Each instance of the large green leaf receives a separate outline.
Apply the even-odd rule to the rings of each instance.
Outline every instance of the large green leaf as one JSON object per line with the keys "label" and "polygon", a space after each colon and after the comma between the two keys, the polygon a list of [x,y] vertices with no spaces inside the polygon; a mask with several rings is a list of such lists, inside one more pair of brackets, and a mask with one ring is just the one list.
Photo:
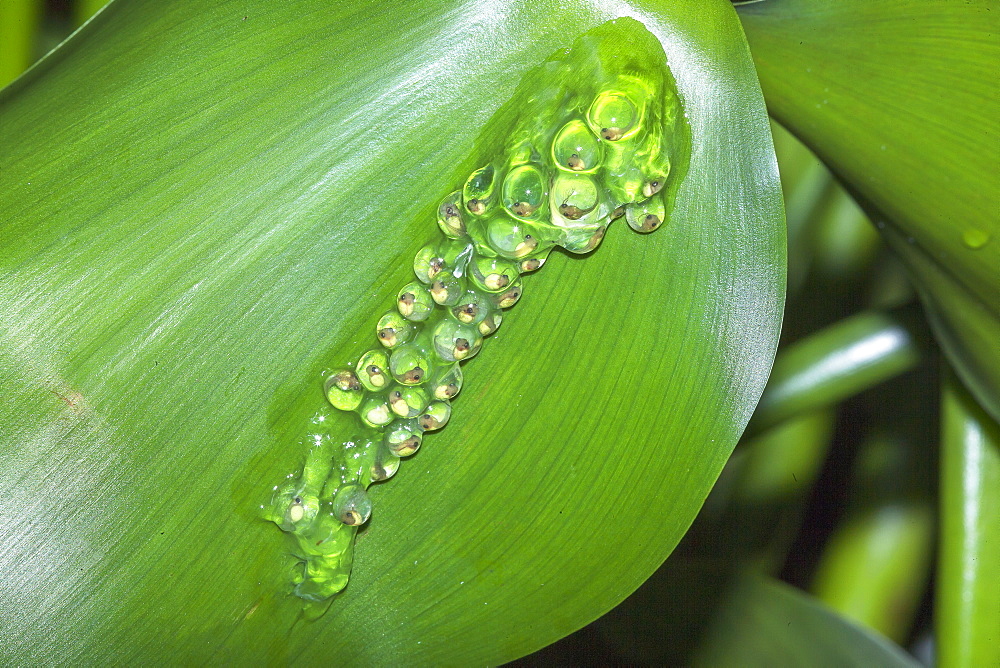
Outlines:
{"label": "large green leaf", "polygon": [[617,665],[748,666],[887,666],[912,667],[918,665],[906,652],[879,634],[848,621],[812,597],[772,578],[742,570],[735,561],[695,563],[675,555],[625,602],[595,624],[598,633],[616,653],[612,662]]}
{"label": "large green leaf", "polygon": [[1000,16],[991,0],[888,0],[876,3],[865,0],[782,0],[745,5],[741,12],[770,111],[806,143],[872,208],[891,245],[907,263],[926,305],[937,336],[960,376],[995,419],[1000,419],[1000,308],[1000,120],[1000,94],[996,85],[996,66],[1000,59]]}
{"label": "large green leaf", "polygon": [[874,632],[846,621],[815,600],[788,586],[768,579],[747,577],[736,586],[719,605],[703,638],[693,664],[720,668],[731,665],[743,667],[785,665],[807,665],[820,667],[855,666],[867,665],[911,667],[919,665],[901,649]]}
{"label": "large green leaf", "polygon": [[[166,654],[178,660],[494,663],[524,654],[579,627],[618,603],[658,566],[687,529],[748,419],[768,373],[779,326],[785,273],[781,204],[766,115],[738,20],[728,2],[695,0],[601,7],[582,2],[426,3],[395,10],[384,3],[155,3],[117,1],[0,97],[3,192],[0,202],[0,330],[2,539],[0,653],[19,661],[139,661]],[[603,245],[584,262],[559,254],[526,283],[526,294],[472,364],[452,420],[387,484],[371,489],[376,512],[359,539],[352,582],[323,618],[300,621],[300,601],[289,594],[289,542],[256,512],[274,484],[301,465],[308,419],[323,408],[319,372],[354,360],[374,339],[374,322],[409,276],[414,251],[437,234],[431,213],[440,199],[486,158],[479,131],[513,93],[524,74],[585,31],[619,15],[634,15],[662,42],[691,125],[692,157],[669,224],[648,238],[614,225]]]}

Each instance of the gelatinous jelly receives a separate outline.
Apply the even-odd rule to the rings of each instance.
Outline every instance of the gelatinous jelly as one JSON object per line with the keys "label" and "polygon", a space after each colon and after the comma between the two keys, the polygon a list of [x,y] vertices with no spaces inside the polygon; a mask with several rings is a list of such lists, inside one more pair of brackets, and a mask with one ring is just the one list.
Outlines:
{"label": "gelatinous jelly", "polygon": [[365,488],[395,475],[401,459],[419,452],[425,433],[443,428],[451,418],[452,403],[463,387],[462,365],[476,355],[523,293],[523,274],[541,269],[554,246],[575,253],[590,253],[601,243],[612,220],[622,217],[635,231],[647,233],[666,225],[677,183],[675,167],[686,159],[686,127],[661,46],[638,22],[624,19],[606,24],[581,37],[571,49],[562,49],[524,78],[513,98],[495,115],[473,172],[457,175],[449,194],[432,193],[436,222],[442,234],[415,253],[413,268],[416,278],[398,290],[395,307],[380,317],[374,331],[377,342],[352,367],[328,373],[322,389],[333,408],[358,413],[362,432],[342,441],[326,435],[313,437],[304,468],[275,487],[262,515],[294,538],[293,554],[303,565],[293,580],[295,593],[313,605],[311,616],[321,614],[327,600],[346,586],[352,565],[355,531],[369,518],[373,507]]}

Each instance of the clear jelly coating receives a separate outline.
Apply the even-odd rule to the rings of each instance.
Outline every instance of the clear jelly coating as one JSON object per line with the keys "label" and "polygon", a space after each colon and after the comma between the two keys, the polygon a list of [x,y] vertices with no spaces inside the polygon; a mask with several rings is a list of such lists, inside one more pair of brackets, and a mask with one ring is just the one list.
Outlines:
{"label": "clear jelly coating", "polygon": [[413,418],[418,416],[425,410],[429,403],[429,399],[427,393],[422,388],[413,386],[399,386],[389,391],[388,395],[390,408],[397,416],[405,418]]}
{"label": "clear jelly coating", "polygon": [[393,453],[382,443],[374,457],[370,470],[370,477],[372,482],[378,482],[387,480],[393,476],[398,470],[400,462],[400,457]]}
{"label": "clear jelly coating", "polygon": [[632,204],[626,207],[625,217],[628,224],[635,232],[646,233],[653,232],[661,226],[665,217],[665,207],[661,199],[655,195],[644,202]]}
{"label": "clear jelly coating", "polygon": [[502,311],[497,310],[489,314],[478,326],[479,332],[485,337],[490,335],[497,331],[502,322],[503,316]]}
{"label": "clear jelly coating", "polygon": [[354,410],[364,398],[363,389],[359,378],[353,371],[346,369],[341,369],[330,374],[324,384],[325,394],[330,404],[339,409],[347,411]]}
{"label": "clear jelly coating", "polygon": [[621,217],[635,232],[648,233],[666,225],[676,187],[676,161],[687,158],[686,127],[660,43],[636,22],[625,19],[601,27],[556,54],[528,76],[476,146],[479,154],[465,163],[479,167],[454,177],[448,192],[428,193],[431,231],[435,222],[440,231],[413,256],[414,280],[402,280],[392,308],[377,320],[374,342],[364,335],[367,348],[353,366],[326,373],[322,390],[333,409],[356,413],[361,432],[347,438],[334,433],[336,420],[311,421],[305,466],[273,487],[261,514],[294,539],[293,555],[301,563],[292,579],[295,594],[306,601],[307,617],[321,614],[330,598],[346,586],[352,566],[355,533],[373,511],[367,487],[393,477],[402,459],[417,454],[427,433],[444,428],[463,386],[463,365],[477,355],[524,293],[523,275],[540,270],[555,247],[571,253],[592,253],[604,240],[610,223]]}
{"label": "clear jelly coating", "polygon": [[399,313],[394,310],[382,316],[376,327],[376,334],[380,343],[387,348],[392,349],[408,341],[414,336],[415,330],[413,324],[408,321]]}
{"label": "clear jelly coating", "polygon": [[406,420],[404,421],[397,421],[385,433],[384,442],[388,450],[398,457],[407,457],[415,453],[421,445],[423,432],[416,420]]}
{"label": "clear jelly coating", "polygon": [[467,210],[474,215],[483,215],[493,202],[495,169],[492,165],[487,165],[471,173],[463,189],[463,198]]}
{"label": "clear jelly coating", "polygon": [[383,427],[391,422],[394,418],[386,397],[382,394],[367,396],[360,404],[357,410],[363,422],[370,427]]}
{"label": "clear jelly coating", "polygon": [[561,128],[556,136],[552,146],[552,157],[557,167],[564,170],[575,172],[593,172],[600,166],[601,146],[598,139],[590,130],[584,122],[578,119],[573,119]]}
{"label": "clear jelly coating", "polygon": [[446,362],[463,361],[476,355],[482,346],[483,338],[476,326],[464,324],[450,319],[443,319],[435,328],[433,334],[433,340],[435,351],[440,358]]}
{"label": "clear jelly coating", "polygon": [[386,352],[381,350],[369,350],[358,360],[356,374],[364,388],[370,392],[374,392],[385,388],[389,382],[388,371],[389,358]]}
{"label": "clear jelly coating", "polygon": [[341,522],[350,526],[358,526],[367,521],[371,514],[372,507],[371,502],[363,486],[353,483],[341,487],[336,493],[333,500],[332,509]]}
{"label": "clear jelly coating", "polygon": [[487,231],[487,237],[491,247],[502,256],[508,258],[520,258],[531,254],[539,248],[539,235],[534,225],[502,215],[494,217],[488,224]]}
{"label": "clear jelly coating", "polygon": [[425,431],[431,431],[443,428],[449,420],[451,415],[451,407],[449,402],[440,400],[432,402],[418,419],[418,423],[421,429]]}
{"label": "clear jelly coating", "polygon": [[554,181],[552,191],[553,223],[561,227],[572,227],[581,224],[567,221],[578,221],[596,209],[600,203],[600,191],[597,183],[589,175],[561,174]]}
{"label": "clear jelly coating", "polygon": [[518,278],[519,270],[515,262],[501,258],[484,256],[476,258],[470,265],[470,270],[469,274],[475,287],[488,293],[502,292]]}
{"label": "clear jelly coating", "polygon": [[434,302],[439,305],[452,306],[458,303],[465,291],[465,281],[448,270],[443,270],[436,275],[429,288],[429,292]]}
{"label": "clear jelly coating", "polygon": [[542,210],[547,194],[547,178],[536,165],[521,165],[514,168],[505,176],[503,190],[503,200],[504,206],[509,213],[519,218],[530,218]]}
{"label": "clear jelly coating", "polygon": [[433,363],[426,349],[418,342],[402,344],[393,351],[388,363],[388,368],[392,377],[397,383],[408,386],[417,385],[425,382],[430,371],[433,367]]}
{"label": "clear jelly coating", "polygon": [[452,400],[461,390],[463,382],[463,377],[461,366],[457,363],[450,365],[440,365],[432,378],[429,384],[434,398],[440,400]]}
{"label": "clear jelly coating", "polygon": [[451,310],[452,315],[459,323],[476,325],[483,321],[490,312],[494,308],[487,296],[476,290],[467,290],[463,296]]}
{"label": "clear jelly coating", "polygon": [[403,317],[412,322],[421,322],[427,319],[434,310],[434,301],[426,287],[418,282],[411,282],[402,288],[397,295],[397,309]]}
{"label": "clear jelly coating", "polygon": [[609,141],[618,141],[631,135],[636,128],[639,117],[639,112],[634,101],[630,98],[628,94],[616,91],[606,91],[597,96],[589,109],[589,119],[591,127],[597,130],[602,139]]}
{"label": "clear jelly coating", "polygon": [[461,191],[455,191],[446,197],[439,206],[437,221],[441,230],[447,237],[455,239],[462,237],[466,234],[466,228],[464,219],[462,213],[462,195]]}

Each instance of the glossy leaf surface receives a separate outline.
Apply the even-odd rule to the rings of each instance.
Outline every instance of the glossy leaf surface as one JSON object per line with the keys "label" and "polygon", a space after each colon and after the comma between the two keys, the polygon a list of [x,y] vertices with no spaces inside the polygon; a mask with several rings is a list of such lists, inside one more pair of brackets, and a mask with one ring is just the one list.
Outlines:
{"label": "glossy leaf surface", "polygon": [[[529,652],[590,621],[627,596],[661,563],[689,525],[753,410],[769,369],[778,331],[784,283],[784,243],[780,194],[763,104],[738,20],[726,1],[679,0],[655,6],[574,2],[427,3],[402,12],[382,4],[277,3],[248,10],[244,3],[114,2],[69,42],[1,95],[0,321],[0,487],[3,491],[0,563],[0,650],[6,658],[48,662],[139,661],[167,655],[179,661],[290,661],[350,663],[496,663]],[[302,464],[307,421],[324,407],[319,372],[355,360],[374,340],[374,323],[411,276],[413,253],[438,233],[432,216],[438,202],[485,159],[480,129],[512,95],[522,75],[584,32],[618,16],[635,16],[661,41],[688,115],[693,154],[671,218],[659,232],[643,238],[616,224],[591,258],[554,257],[525,283],[525,295],[467,371],[452,421],[386,484],[373,488],[374,515],[359,539],[352,582],[319,622],[297,622],[301,602],[288,594],[288,543],[255,513],[276,481]]]}

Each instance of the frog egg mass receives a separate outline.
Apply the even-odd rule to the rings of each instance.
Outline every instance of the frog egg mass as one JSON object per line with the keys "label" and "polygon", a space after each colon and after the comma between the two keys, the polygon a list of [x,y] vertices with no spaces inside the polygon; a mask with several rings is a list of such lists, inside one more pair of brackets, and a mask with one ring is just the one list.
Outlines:
{"label": "frog egg mass", "polygon": [[[540,269],[554,249],[587,254],[597,249],[613,220],[623,218],[629,228],[645,234],[666,226],[675,186],[671,164],[683,155],[683,114],[659,42],[633,20],[627,30],[611,22],[580,38],[572,49],[562,49],[524,78],[513,98],[497,115],[508,125],[507,140],[490,139],[492,148],[477,161],[478,167],[453,179],[450,194],[431,193],[428,233],[436,236],[413,256],[413,280],[402,276],[393,307],[367,326],[368,348],[351,367],[330,372],[322,386],[327,402],[337,410],[356,413],[357,434],[313,436],[304,467],[275,490],[263,514],[291,537],[300,568],[292,583],[296,594],[323,611],[328,600],[347,585],[352,564],[355,532],[373,513],[367,487],[393,477],[403,459],[418,453],[426,433],[445,428],[463,384],[462,366],[474,359],[524,293],[523,275]],[[642,53],[658,50],[660,63],[652,63],[629,50],[628,43],[640,43]],[[629,36],[623,41],[615,36],[623,29]]]}

